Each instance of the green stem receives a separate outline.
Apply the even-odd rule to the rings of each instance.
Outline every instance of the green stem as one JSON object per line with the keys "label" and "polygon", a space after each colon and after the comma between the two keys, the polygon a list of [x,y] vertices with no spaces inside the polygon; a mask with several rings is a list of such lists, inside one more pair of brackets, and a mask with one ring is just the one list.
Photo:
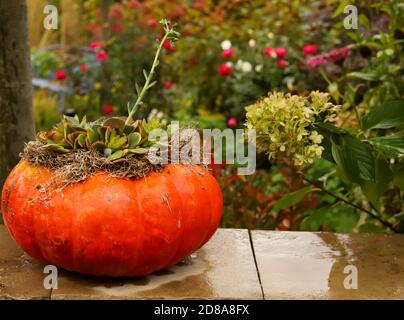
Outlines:
{"label": "green stem", "polygon": [[138,95],[137,99],[134,105],[130,111],[127,118],[125,122],[125,125],[129,125],[130,122],[137,110],[139,106],[140,105],[144,95],[149,88],[150,82],[153,76],[154,72],[155,69],[158,64],[158,58],[163,45],[171,31],[167,30],[166,30],[165,34],[160,43],[156,52],[153,62],[152,66],[148,75],[141,91]]}

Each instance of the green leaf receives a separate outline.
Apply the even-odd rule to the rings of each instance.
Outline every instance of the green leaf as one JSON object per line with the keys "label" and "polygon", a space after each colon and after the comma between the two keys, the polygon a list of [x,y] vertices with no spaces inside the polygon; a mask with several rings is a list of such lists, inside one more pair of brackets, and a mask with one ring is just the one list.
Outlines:
{"label": "green leaf", "polygon": [[323,134],[323,139],[321,145],[324,149],[322,153],[322,158],[323,158],[331,162],[335,163],[334,159],[332,155],[332,148],[331,139],[329,135],[327,134]]}
{"label": "green leaf", "polygon": [[377,129],[386,129],[404,125],[404,100],[396,100],[387,102],[377,107],[373,110],[365,115],[362,120],[362,126],[364,130]]}
{"label": "green leaf", "polygon": [[362,14],[361,13],[358,17],[358,19],[361,25],[362,25],[368,30],[370,30],[370,24],[369,20],[366,15]]}
{"label": "green leaf", "polygon": [[108,144],[108,147],[115,150],[119,149],[125,145],[128,141],[126,136],[122,136],[115,135],[117,136],[111,136],[110,140]]}
{"label": "green leaf", "polygon": [[393,168],[393,172],[394,176],[393,184],[399,188],[404,191],[404,162],[396,164]]}
{"label": "green leaf", "polygon": [[[77,137],[76,142],[81,148],[85,148],[85,144],[86,134],[84,133],[82,133]],[[77,148],[76,145],[75,148]]]}
{"label": "green leaf", "polygon": [[397,158],[403,156],[404,156],[404,136],[384,136],[382,137],[376,137],[369,140],[370,144],[379,152],[385,156],[391,158]]}
{"label": "green leaf", "polygon": [[68,153],[69,151],[69,150],[64,148],[63,146],[56,144],[48,144],[44,147],[47,149],[52,150],[59,153]]}
{"label": "green leaf", "polygon": [[106,147],[107,146],[103,143],[99,141],[98,141],[94,143],[90,146],[92,150],[101,151],[103,151]]}
{"label": "green leaf", "polygon": [[360,214],[356,210],[349,206],[340,202],[338,205],[330,207],[329,206],[320,208],[310,209],[306,211],[307,217],[304,218],[300,224],[300,231],[321,231],[325,227],[327,231],[343,232],[345,233],[352,232],[359,220]]}
{"label": "green leaf", "polygon": [[135,149],[131,149],[127,150],[131,153],[136,154],[145,154],[150,150],[146,148],[136,148]]}
{"label": "green leaf", "polygon": [[128,148],[130,149],[134,149],[138,145],[141,140],[142,137],[141,137],[140,133],[136,132],[129,134],[128,137],[129,144]]}
{"label": "green leaf", "polygon": [[277,212],[284,209],[292,206],[299,202],[309,193],[313,191],[313,187],[311,186],[306,186],[296,191],[289,193],[285,195],[276,202],[272,210],[272,211]]}
{"label": "green leaf", "polygon": [[350,133],[346,130],[342,128],[337,127],[329,123],[320,123],[316,125],[321,133],[327,132],[332,134],[336,134],[343,135],[348,134]]}
{"label": "green leaf", "polygon": [[80,127],[82,128],[86,128],[87,124],[87,120],[86,115],[85,115],[80,123]]}
{"label": "green leaf", "polygon": [[368,73],[362,72],[351,72],[347,74],[347,77],[351,79],[359,79],[369,81],[376,81],[380,78],[379,77],[378,73],[374,72],[366,72]]}
{"label": "green leaf", "polygon": [[108,157],[108,160],[113,161],[123,157],[126,154],[127,150],[119,150],[115,152]]}
{"label": "green leaf", "polygon": [[121,118],[117,117],[113,117],[109,118],[103,122],[103,126],[105,126],[117,129],[123,131],[123,130],[125,126],[125,120]]}
{"label": "green leaf", "polygon": [[370,147],[355,137],[350,135],[346,135],[344,136],[334,136],[331,138],[332,146],[332,154],[335,161],[345,177],[351,181],[359,184],[365,181],[375,182],[375,169],[374,158],[372,153]]}
{"label": "green leaf", "polygon": [[384,159],[376,159],[375,178],[375,182],[369,182],[367,181],[362,183],[361,186],[362,191],[368,199],[376,208],[380,209],[380,198],[383,193],[388,189],[389,184],[393,177],[392,172],[390,168],[389,162]]}
{"label": "green leaf", "polygon": [[90,144],[90,145],[99,140],[100,137],[99,136],[98,131],[97,133],[96,129],[92,128],[90,129],[88,129],[87,134],[88,140]]}
{"label": "green leaf", "polygon": [[65,119],[69,122],[74,126],[76,127],[80,127],[80,122],[78,118],[79,117],[74,116],[76,117],[64,116],[64,120]]}
{"label": "green leaf", "polygon": [[342,0],[339,5],[333,13],[333,18],[334,18],[343,13],[344,13],[344,11],[345,7],[353,3],[349,0]]}

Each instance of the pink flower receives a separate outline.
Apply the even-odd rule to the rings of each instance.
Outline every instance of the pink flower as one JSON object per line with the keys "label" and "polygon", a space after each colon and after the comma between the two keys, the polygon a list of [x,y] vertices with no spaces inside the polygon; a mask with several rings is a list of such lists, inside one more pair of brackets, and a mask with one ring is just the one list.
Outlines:
{"label": "pink flower", "polygon": [[113,107],[110,105],[104,105],[102,111],[103,114],[108,115],[106,114],[111,114],[113,111]]}
{"label": "pink flower", "polygon": [[127,4],[130,9],[135,9],[137,8],[139,4],[138,0],[130,0]]}
{"label": "pink flower", "polygon": [[280,59],[278,61],[277,59],[277,64],[280,69],[285,69],[288,64],[288,62],[286,60]]}
{"label": "pink flower", "polygon": [[307,62],[312,68],[316,68],[318,65],[322,65],[325,64],[326,60],[325,59],[322,55],[317,55],[319,56],[314,56],[310,58]]}
{"label": "pink flower", "polygon": [[302,50],[303,55],[305,56],[309,55],[313,55],[317,53],[317,47],[316,45],[308,44],[309,45],[305,45]]}
{"label": "pink flower", "polygon": [[221,55],[223,59],[229,58],[234,54],[234,50],[230,48],[230,49],[223,50]]}
{"label": "pink flower", "polygon": [[282,59],[286,56],[287,50],[286,48],[275,48],[275,53],[278,59]]}
{"label": "pink flower", "polygon": [[226,64],[221,64],[218,69],[218,73],[222,76],[227,76],[231,74],[232,72],[232,67],[229,65],[225,63]]}
{"label": "pink flower", "polygon": [[270,47],[266,47],[268,48],[265,48],[265,55],[268,56],[274,57],[275,53],[275,52],[274,48]]}
{"label": "pink flower", "polygon": [[58,80],[63,80],[65,79],[67,75],[65,71],[63,70],[56,70],[54,74],[55,75],[55,79]]}
{"label": "pink flower", "polygon": [[350,48],[348,47],[343,47],[341,48],[336,48],[332,49],[329,53],[327,53],[325,57],[327,61],[331,62],[335,62],[346,59],[350,51]]}
{"label": "pink flower", "polygon": [[331,50],[331,51],[324,54],[311,57],[307,62],[312,68],[316,68],[318,65],[322,65],[329,62],[333,63],[346,59],[350,51],[350,47],[344,47],[340,48],[335,48]]}
{"label": "pink flower", "polygon": [[86,64],[84,64],[80,66],[80,71],[82,72],[86,72],[88,69]]}
{"label": "pink flower", "polygon": [[89,45],[90,48],[97,50],[101,48],[102,46],[100,42],[91,42]]}
{"label": "pink flower", "polygon": [[152,18],[147,21],[149,22],[147,22],[149,26],[153,28],[157,26],[158,25],[158,21],[156,19]]}
{"label": "pink flower", "polygon": [[173,83],[169,81],[165,81],[164,84],[164,88],[168,90],[172,88],[174,85]]}
{"label": "pink flower", "polygon": [[232,117],[228,119],[227,123],[228,127],[232,127],[232,128],[237,126],[237,119],[234,117]]}
{"label": "pink flower", "polygon": [[106,60],[108,57],[107,53],[105,51],[101,50],[101,51],[97,53],[96,58],[97,60],[102,61]]}

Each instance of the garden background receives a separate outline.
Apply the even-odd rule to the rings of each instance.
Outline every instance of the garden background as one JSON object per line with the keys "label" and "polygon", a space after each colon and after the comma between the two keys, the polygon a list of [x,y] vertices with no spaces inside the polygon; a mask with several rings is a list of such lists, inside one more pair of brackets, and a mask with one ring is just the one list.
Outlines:
{"label": "garden background", "polygon": [[[52,1],[28,0],[29,33],[34,90],[33,104],[37,131],[48,130],[60,120],[62,114],[84,116],[94,119],[100,116],[125,115],[128,101],[134,96],[135,84],[143,81],[142,69],[150,69],[156,40],[163,35],[158,21],[165,17],[177,24],[182,37],[174,46],[166,42],[157,74],[157,82],[139,114],[146,118],[156,117],[163,122],[178,120],[184,124],[192,123],[200,128],[245,128],[247,107],[269,92],[281,92],[304,95],[316,90],[329,93],[333,103],[340,106],[332,126],[318,126],[316,133],[323,150],[322,157],[297,168],[287,157],[272,159],[264,152],[258,155],[257,171],[253,175],[241,176],[236,174],[237,165],[219,163],[210,166],[221,186],[224,197],[223,227],[261,229],[354,232],[404,232],[404,139],[403,72],[404,7],[400,1],[269,0],[181,0],[177,1],[147,0]],[[59,30],[47,30],[43,28],[45,4],[55,4],[59,10]],[[358,13],[358,29],[346,29],[344,7],[354,3]]]}

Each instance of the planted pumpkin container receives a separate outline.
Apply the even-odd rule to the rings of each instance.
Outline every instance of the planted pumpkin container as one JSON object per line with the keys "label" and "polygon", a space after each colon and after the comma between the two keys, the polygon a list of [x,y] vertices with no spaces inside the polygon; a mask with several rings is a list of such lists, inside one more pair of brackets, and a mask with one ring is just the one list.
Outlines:
{"label": "planted pumpkin container", "polygon": [[142,89],[137,89],[137,101],[128,108],[128,118],[111,118],[88,122],[84,119],[66,117],[52,130],[38,134],[37,139],[27,144],[20,162],[12,171],[6,181],[2,193],[1,207],[5,224],[18,245],[29,255],[46,264],[52,264],[70,271],[100,276],[143,276],[177,263],[205,244],[217,229],[222,213],[222,194],[217,182],[204,166],[190,163],[186,164],[176,163],[160,164],[150,161],[148,153],[153,144],[148,138],[150,132],[161,126],[157,120],[143,121],[133,119],[145,93],[152,85],[151,81],[162,45],[166,40],[173,41],[179,34],[163,19],[165,34],[159,45],[150,73],[145,73],[145,83]]}

